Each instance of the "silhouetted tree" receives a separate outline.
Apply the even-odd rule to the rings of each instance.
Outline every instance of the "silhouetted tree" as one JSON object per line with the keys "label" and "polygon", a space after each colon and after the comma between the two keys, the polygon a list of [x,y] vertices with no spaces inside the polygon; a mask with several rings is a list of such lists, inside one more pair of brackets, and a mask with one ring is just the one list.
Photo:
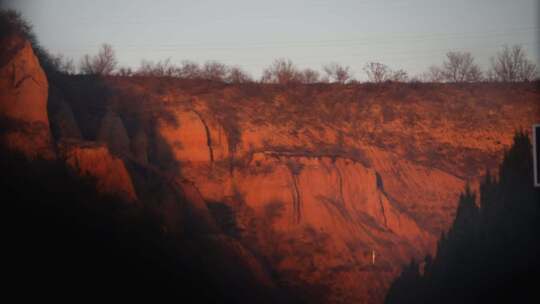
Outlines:
{"label": "silhouetted tree", "polygon": [[201,77],[208,80],[219,81],[224,81],[228,72],[227,66],[219,62],[215,61],[207,61],[204,65],[202,69],[202,72]]}
{"label": "silhouetted tree", "polygon": [[342,84],[352,79],[352,75],[349,67],[347,66],[343,66],[337,63],[331,63],[324,66],[323,65],[323,70],[326,75],[325,76],[327,80],[331,82],[342,83]]}
{"label": "silhouetted tree", "polygon": [[121,67],[117,69],[116,75],[125,77],[129,77],[134,75],[135,74],[131,68],[129,67]]}
{"label": "silhouetted tree", "polygon": [[391,81],[400,82],[406,82],[409,80],[409,76],[407,72],[405,70],[401,69],[393,71],[392,72],[391,76],[389,80]]}
{"label": "silhouetted tree", "polygon": [[315,70],[309,68],[305,68],[301,73],[301,82],[306,84],[315,83],[319,82],[320,78],[320,73]]}
{"label": "silhouetted tree", "polygon": [[477,64],[474,63],[474,59],[472,55],[468,52],[448,52],[446,55],[446,60],[443,64],[441,72],[444,81],[451,82],[476,82],[482,80],[482,72]]}
{"label": "silhouetted tree", "polygon": [[61,54],[59,54],[55,56],[51,56],[51,63],[59,73],[68,74],[68,75],[72,75],[76,73],[76,68],[74,62],[72,58],[68,58]]}
{"label": "silhouetted tree", "polygon": [[496,57],[491,58],[491,67],[488,73],[488,79],[495,81],[510,82],[527,81],[531,81],[538,77],[538,71],[536,66],[532,61],[528,59],[525,51],[522,46],[518,45],[511,47],[505,45],[502,50],[498,53]]}
{"label": "silhouetted tree", "polygon": [[117,61],[114,50],[111,45],[103,43],[97,55],[91,56],[87,54],[83,57],[81,61],[80,68],[81,73],[91,75],[111,75],[115,69],[117,65]]}
{"label": "silhouetted tree", "polygon": [[290,59],[281,58],[274,60],[271,66],[265,69],[262,76],[261,81],[264,83],[276,83],[281,84],[300,83],[302,79],[301,73]]}
{"label": "silhouetted tree", "polygon": [[139,76],[143,76],[166,77],[172,77],[178,75],[178,68],[171,63],[170,57],[162,61],[161,60],[155,63],[151,61],[143,60],[140,65],[135,74]]}
{"label": "silhouetted tree", "polygon": [[444,81],[444,77],[443,72],[441,68],[437,66],[430,66],[427,72],[423,73],[421,77],[424,82],[440,82]]}
{"label": "silhouetted tree", "polygon": [[419,265],[413,258],[408,265],[404,267],[399,277],[395,280],[388,293],[386,301],[390,303],[418,303],[417,300],[421,291],[421,277],[419,269]]}
{"label": "silhouetted tree", "polygon": [[513,146],[505,153],[499,169],[498,181],[488,171],[480,186],[480,205],[476,203],[476,198],[468,186],[460,196],[455,219],[447,234],[442,234],[437,245],[437,256],[431,261],[426,260],[424,274],[419,276],[410,275],[412,266],[406,266],[402,274],[394,281],[388,293],[385,303],[493,303],[497,302],[536,303],[539,298],[535,282],[540,273],[540,245],[539,241],[540,225],[540,191],[533,186],[531,145],[527,134],[520,132],[515,134]]}
{"label": "silhouetted tree", "polygon": [[231,83],[243,83],[252,82],[253,80],[251,76],[241,68],[237,66],[230,67],[227,72],[226,81],[226,82]]}
{"label": "silhouetted tree", "polygon": [[180,66],[177,75],[179,78],[188,79],[194,79],[201,78],[203,73],[198,63],[190,61],[183,61]]}
{"label": "silhouetted tree", "polygon": [[386,65],[381,63],[375,62],[371,62],[364,65],[364,70],[368,78],[368,82],[380,83],[388,81],[403,82],[408,81],[408,74],[403,70],[399,70],[395,71],[391,69]]}

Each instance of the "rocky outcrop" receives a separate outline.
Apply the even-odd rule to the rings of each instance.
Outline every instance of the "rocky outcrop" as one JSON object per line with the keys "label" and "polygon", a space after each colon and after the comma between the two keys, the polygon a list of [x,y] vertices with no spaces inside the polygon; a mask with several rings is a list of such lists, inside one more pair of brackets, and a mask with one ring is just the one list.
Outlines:
{"label": "rocky outcrop", "polygon": [[4,51],[0,61],[4,63],[0,68],[0,116],[2,127],[1,142],[9,148],[21,152],[30,158],[42,157],[48,159],[54,157],[51,141],[51,136],[47,112],[48,82],[44,73],[35,55],[29,42],[17,37],[7,37],[0,43],[7,46],[8,52]]}
{"label": "rocky outcrop", "polygon": [[133,202],[137,201],[137,195],[130,175],[122,159],[112,155],[106,145],[99,144],[91,142],[67,141],[60,143],[59,152],[67,164],[82,176],[87,176],[95,179],[98,192],[117,196],[128,202]]}

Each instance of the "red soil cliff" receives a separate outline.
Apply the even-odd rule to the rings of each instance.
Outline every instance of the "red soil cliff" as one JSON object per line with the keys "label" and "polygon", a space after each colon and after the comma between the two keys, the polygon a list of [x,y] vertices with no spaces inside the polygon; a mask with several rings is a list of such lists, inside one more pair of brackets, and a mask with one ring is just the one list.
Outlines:
{"label": "red soil cliff", "polygon": [[[2,99],[1,112],[4,117],[40,126],[40,136],[24,131],[9,131],[5,137],[12,146],[30,155],[46,153],[50,144],[49,117],[63,143],[82,138],[92,144],[75,141],[60,147],[61,156],[79,173],[97,178],[98,191],[119,195],[128,201],[152,202],[166,224],[165,231],[186,229],[183,223],[196,220],[202,227],[199,232],[240,261],[265,286],[281,285],[305,293],[307,300],[335,303],[381,302],[389,283],[411,257],[419,258],[434,250],[435,240],[449,225],[454,215],[458,195],[468,181],[474,185],[486,168],[495,170],[502,150],[509,145],[516,129],[530,126],[539,116],[540,89],[537,84],[474,84],[460,85],[438,84],[324,85],[275,86],[254,84],[230,85],[209,82],[148,78],[129,78],[113,77],[98,79],[75,77],[57,85],[63,96],[54,115],[46,116],[47,82],[27,43],[11,63],[1,67]],[[221,204],[231,209],[237,236],[226,236],[218,215],[212,214],[206,204]],[[188,198],[189,205],[178,205],[178,197]],[[269,277],[266,266],[272,269],[279,280]],[[95,94],[97,89],[107,90],[107,94]],[[14,104],[31,104],[36,106],[19,107]],[[106,96],[97,102],[94,96]]]}
{"label": "red soil cliff", "polygon": [[28,157],[33,158],[39,156],[46,158],[54,157],[51,141],[47,111],[48,81],[35,55],[29,42],[17,37],[10,36],[0,41],[3,49],[0,53],[0,117],[2,124],[1,141],[9,148],[23,153]]}

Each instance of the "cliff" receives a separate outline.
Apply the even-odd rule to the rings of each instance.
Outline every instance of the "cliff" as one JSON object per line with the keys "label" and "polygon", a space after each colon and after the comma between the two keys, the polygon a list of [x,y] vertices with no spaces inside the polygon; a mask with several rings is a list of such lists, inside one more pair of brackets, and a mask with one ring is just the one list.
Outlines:
{"label": "cliff", "polygon": [[486,168],[495,171],[502,151],[509,146],[515,129],[527,128],[540,117],[540,90],[538,83],[506,84],[417,84],[343,85],[325,84],[284,86],[256,84],[228,85],[215,82],[178,80],[166,78],[61,76],[55,79],[47,93],[48,82],[27,41],[12,46],[9,59],[1,68],[2,115],[8,122],[18,122],[17,128],[6,128],[2,135],[5,143],[30,157],[53,155],[55,144],[60,158],[79,174],[93,178],[100,193],[114,195],[158,216],[162,233],[184,240],[195,256],[208,256],[208,260],[233,266],[216,266],[215,272],[235,273],[232,268],[241,269],[246,282],[272,290],[279,288],[293,290],[308,302],[382,302],[390,282],[410,259],[434,251],[437,237],[450,226],[460,193],[468,181],[475,187]]}
{"label": "cliff", "polygon": [[[66,225],[65,230],[74,225],[76,231],[59,231],[58,239],[77,238],[79,246],[104,246],[88,249],[94,253],[103,250],[118,250],[125,253],[129,249],[120,247],[133,241],[132,250],[138,239],[142,247],[164,253],[154,266],[131,264],[135,269],[105,269],[101,275],[106,276],[111,272],[122,278],[131,273],[141,275],[145,273],[162,274],[163,278],[152,278],[152,290],[162,290],[155,282],[167,284],[185,284],[170,291],[176,295],[190,287],[209,290],[224,297],[220,300],[233,302],[246,301],[262,303],[291,300],[273,281],[267,266],[238,240],[221,231],[196,185],[180,175],[175,175],[147,160],[158,148],[153,138],[148,139],[144,125],[136,120],[127,126],[122,118],[126,113],[115,109],[109,98],[115,98],[111,93],[83,95],[82,113],[72,92],[81,94],[83,90],[76,86],[69,91],[65,86],[73,83],[69,77],[54,74],[50,86],[29,42],[17,36],[5,38],[8,48],[1,52],[0,89],[0,114],[2,118],[2,154],[17,161],[3,160],[2,167],[8,168],[1,179],[14,187],[12,200],[17,210],[26,210],[29,215],[50,206],[46,212]],[[57,256],[51,256],[58,264],[58,271],[72,271],[75,264],[84,271],[73,276],[86,282],[96,269],[80,267],[81,260],[66,267]],[[40,195],[23,195],[24,178],[34,181],[28,188],[39,190]],[[28,230],[56,228],[59,223],[45,227],[34,227],[43,220],[36,220],[26,225]],[[76,220],[90,220],[100,227],[92,231]],[[61,248],[70,248],[72,240],[53,245],[50,254]],[[134,252],[117,265],[127,264],[138,259],[140,253]],[[97,83],[101,79],[91,79],[91,88],[106,89],[107,85]],[[129,282],[143,283],[147,278],[128,277]],[[87,191],[91,187],[96,193],[84,197],[86,193],[77,193],[77,189]],[[32,164],[39,175],[28,177]],[[94,267],[107,268],[107,258],[100,264]],[[90,253],[84,253],[84,259],[95,259]],[[117,238],[114,244],[99,241]],[[142,256],[141,262],[158,256]],[[126,233],[131,227],[144,230]],[[90,105],[85,98],[97,99]],[[88,120],[81,119],[81,113],[88,115]],[[218,297],[213,295],[199,295],[203,298]],[[163,265],[168,265],[176,269],[162,269]],[[42,177],[52,180],[38,180]],[[76,189],[62,189],[72,186]],[[187,290],[191,294],[197,290]]]}
{"label": "cliff", "polygon": [[[97,89],[84,78],[70,80],[78,87],[85,88],[90,92],[73,94],[71,105],[78,110],[77,121],[98,122],[88,128],[87,137],[102,138],[112,146],[120,146],[117,151],[151,165],[164,174],[190,181],[208,204],[230,208],[233,220],[231,231],[236,231],[241,244],[266,262],[279,276],[282,285],[301,290],[310,301],[335,302],[367,301],[381,302],[390,281],[408,260],[434,251],[436,237],[448,228],[455,213],[457,198],[467,182],[474,186],[486,169],[496,170],[500,152],[510,145],[514,130],[531,125],[540,115],[538,103],[540,91],[537,83],[508,85],[504,84],[440,84],[316,85],[279,86],[254,84],[230,85],[210,82],[149,78],[111,78],[103,80],[110,96],[103,103],[103,112],[88,111],[92,106],[83,96]],[[221,214],[213,214],[219,223]]]}
{"label": "cliff", "polygon": [[107,146],[89,142],[67,141],[59,143],[59,151],[60,156],[78,175],[83,176],[90,177],[96,180],[97,191],[101,193],[115,195],[127,202],[136,202],[137,196],[130,175],[122,159],[117,158],[111,154]]}
{"label": "cliff", "polygon": [[17,36],[8,36],[1,39],[0,44],[4,47],[0,53],[0,117],[2,126],[1,137],[2,144],[10,149],[22,152],[31,159],[39,156],[50,159],[54,157],[47,111],[48,81],[35,55],[29,42]]}

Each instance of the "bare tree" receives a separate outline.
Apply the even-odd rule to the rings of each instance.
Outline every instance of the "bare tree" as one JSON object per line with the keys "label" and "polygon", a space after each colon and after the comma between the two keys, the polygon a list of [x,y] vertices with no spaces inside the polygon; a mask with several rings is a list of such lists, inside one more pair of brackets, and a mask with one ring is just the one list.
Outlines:
{"label": "bare tree", "polygon": [[538,71],[536,65],[528,59],[525,50],[519,45],[515,45],[511,48],[507,45],[505,45],[495,58],[491,58],[491,67],[488,73],[488,78],[491,80],[508,82],[527,81],[534,80],[538,75]]}
{"label": "bare tree", "polygon": [[51,55],[50,58],[50,64],[59,72],[65,74],[71,75],[76,73],[76,68],[73,59],[65,57],[61,54],[55,55],[57,56]]}
{"label": "bare tree", "polygon": [[136,70],[135,74],[138,76],[152,76],[154,67],[154,63],[150,61],[143,59],[140,64],[139,68]]}
{"label": "bare tree", "polygon": [[228,72],[226,78],[226,82],[231,83],[244,83],[251,82],[253,81],[252,77],[239,67],[238,66],[234,66],[230,68],[229,67]]}
{"label": "bare tree", "polygon": [[227,74],[227,66],[223,64],[216,61],[207,61],[204,65],[202,71],[202,78],[209,80],[218,81],[224,81]]}
{"label": "bare tree", "polygon": [[390,71],[389,67],[381,63],[375,62],[371,62],[366,64],[363,68],[370,82],[380,83],[385,81],[389,78]]}
{"label": "bare tree", "polygon": [[141,76],[169,77],[177,76],[178,72],[178,68],[173,64],[171,62],[170,57],[162,61],[161,60],[155,63],[151,61],[142,60],[140,66],[136,72],[136,75]]}
{"label": "bare tree", "polygon": [[378,62],[369,62],[363,68],[368,78],[368,81],[376,83],[380,83],[388,81],[400,82],[404,82],[408,81],[409,77],[408,73],[402,69],[397,70],[393,70],[386,65]]}
{"label": "bare tree", "polygon": [[390,81],[399,82],[406,82],[409,80],[409,76],[407,72],[405,70],[401,69],[393,71],[392,70],[389,79]]}
{"label": "bare tree", "polygon": [[101,48],[97,55],[93,56],[88,55],[88,54],[83,57],[81,62],[80,69],[81,73],[85,74],[100,75],[110,75],[115,70],[117,63],[114,50],[111,45],[107,44],[102,44]]}
{"label": "bare tree", "polygon": [[442,76],[445,81],[450,82],[476,82],[482,80],[482,74],[481,70],[478,65],[475,64],[473,56],[468,52],[449,52],[446,54],[447,60],[443,63],[442,72]]}
{"label": "bare tree", "polygon": [[81,59],[80,65],[79,69],[82,74],[94,74],[94,70],[91,56],[87,54],[85,54]]}
{"label": "bare tree", "polygon": [[188,61],[183,61],[180,67],[177,72],[177,76],[180,78],[189,79],[194,79],[201,78],[203,73],[200,67],[196,62]]}
{"label": "bare tree", "polygon": [[320,73],[315,70],[309,68],[305,68],[301,73],[301,82],[307,84],[313,83],[317,83],[320,79]]}
{"label": "bare tree", "polygon": [[430,66],[429,70],[427,72],[423,73],[421,77],[423,81],[428,82],[443,82],[444,80],[443,72],[441,68],[436,66]]}
{"label": "bare tree", "polygon": [[116,75],[126,77],[130,77],[134,75],[135,74],[131,68],[129,67],[121,67],[117,69]]}
{"label": "bare tree", "polygon": [[352,79],[352,75],[348,66],[343,66],[337,63],[331,63],[324,66],[323,65],[323,70],[326,75],[326,79],[327,77],[330,82],[344,83]]}
{"label": "bare tree", "polygon": [[288,84],[301,82],[301,74],[290,59],[279,58],[281,59],[275,59],[271,66],[267,68],[263,71],[263,75],[261,79],[262,82],[271,83]]}

